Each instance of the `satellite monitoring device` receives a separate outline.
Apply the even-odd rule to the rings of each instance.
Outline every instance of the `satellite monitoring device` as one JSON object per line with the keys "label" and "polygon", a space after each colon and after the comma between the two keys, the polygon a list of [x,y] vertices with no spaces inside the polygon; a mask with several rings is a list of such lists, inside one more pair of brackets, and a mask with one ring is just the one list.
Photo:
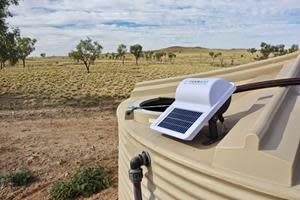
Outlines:
{"label": "satellite monitoring device", "polygon": [[228,108],[231,100],[231,96],[236,89],[236,86],[232,83],[226,80],[219,78],[190,78],[182,81],[177,88],[176,93],[175,101],[151,124],[151,128],[162,133],[184,140],[191,140],[198,134],[205,124],[209,123],[210,139],[206,144],[210,144],[218,140],[223,137],[222,134],[218,134],[217,121],[220,120],[223,124],[224,120],[222,115]]}

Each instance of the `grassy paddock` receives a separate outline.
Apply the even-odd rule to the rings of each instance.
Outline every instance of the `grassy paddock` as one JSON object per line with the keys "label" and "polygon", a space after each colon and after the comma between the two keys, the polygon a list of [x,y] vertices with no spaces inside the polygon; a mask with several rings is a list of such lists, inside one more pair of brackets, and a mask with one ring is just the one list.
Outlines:
{"label": "grassy paddock", "polygon": [[177,57],[173,63],[164,57],[163,62],[146,61],[141,58],[139,66],[135,65],[133,57],[128,54],[124,66],[120,60],[100,59],[96,61],[95,65],[91,66],[91,74],[86,73],[84,66],[66,57],[29,58],[27,61],[27,68],[23,69],[20,64],[13,67],[8,67],[0,71],[0,109],[22,109],[48,107],[71,106],[77,107],[100,106],[106,101],[119,101],[129,96],[136,82],[147,80],[157,79],[189,74],[219,69],[221,68],[219,58],[216,58],[213,64],[208,51],[223,52],[225,67],[247,63],[253,61],[252,56],[244,50],[211,50],[199,48],[169,48],[164,51],[171,51],[176,53]]}

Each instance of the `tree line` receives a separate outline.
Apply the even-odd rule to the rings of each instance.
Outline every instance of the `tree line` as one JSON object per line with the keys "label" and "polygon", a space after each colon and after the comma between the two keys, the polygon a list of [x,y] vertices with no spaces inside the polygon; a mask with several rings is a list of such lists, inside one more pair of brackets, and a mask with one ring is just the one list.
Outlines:
{"label": "tree line", "polygon": [[[88,73],[90,72],[90,65],[94,64],[95,60],[98,58],[100,58],[103,47],[97,42],[88,37],[87,39],[80,40],[79,44],[77,44],[75,50],[74,50],[69,53],[69,57],[72,58],[78,62],[82,62],[85,66]],[[154,57],[156,61],[158,61],[162,62],[162,57],[164,56],[168,56],[169,60],[173,62],[176,57],[176,54],[172,53],[147,51],[143,51],[143,47],[139,44],[137,44],[130,46],[129,51],[129,53],[130,53],[134,56],[136,65],[138,65],[138,60],[143,57],[147,60],[152,60]],[[111,59],[122,59],[122,63],[124,64],[125,56],[128,52],[127,47],[125,44],[120,44],[117,49],[117,53],[111,53],[111,55],[108,54],[110,53],[105,54],[105,57]]]}
{"label": "tree line", "polygon": [[[276,45],[268,44],[265,42],[261,42],[260,49],[252,48],[247,49],[247,53],[248,51],[254,58],[256,60],[261,60],[269,58],[272,53],[274,57],[279,56],[281,56],[286,54],[295,52],[299,50],[299,45],[295,44],[292,44],[290,48],[286,49],[284,44],[280,44]],[[224,66],[224,57],[222,53],[223,52],[216,52],[210,51],[209,54],[212,60],[211,64],[213,65],[216,59],[219,59],[221,67],[222,66]],[[232,57],[231,58],[231,65],[235,64],[234,63],[234,61]],[[240,57],[244,57],[243,53]],[[254,54],[255,55],[257,56],[254,57]]]}
{"label": "tree line", "polygon": [[8,11],[8,7],[11,5],[18,5],[18,0],[1,0],[0,3],[0,69],[4,68],[6,63],[6,62],[10,62],[11,65],[15,65],[19,60],[21,60],[24,68],[26,64],[25,62],[26,58],[35,50],[35,44],[38,40],[27,37],[21,37],[19,28],[14,28],[10,30],[9,31],[8,25],[5,20],[7,17],[11,17],[13,15]]}
{"label": "tree line", "polygon": [[[152,61],[163,62],[163,58],[173,63],[176,57],[176,54],[171,52],[155,51],[142,51],[142,53],[140,57],[145,59],[147,61]],[[105,58],[114,60],[118,59],[122,59],[122,63],[124,64],[125,55],[131,52],[127,52],[126,45],[122,44],[120,44],[117,50],[117,53],[111,52],[113,53],[107,53],[101,58]],[[120,47],[124,52],[122,54],[120,51]],[[122,48],[126,48],[124,49],[122,49]]]}
{"label": "tree line", "polygon": [[[299,50],[299,45],[295,44],[291,45],[292,46],[288,49],[285,49],[285,45],[284,44],[280,44],[276,45],[268,44],[266,42],[262,42],[260,46],[261,47],[260,51],[261,55],[260,57],[257,57],[257,59],[265,59],[269,58],[270,54],[272,54],[275,56],[279,56],[284,55],[286,54],[295,52]],[[248,49],[248,53],[249,52],[253,54],[254,53],[258,51],[254,48],[250,48],[252,49]]]}

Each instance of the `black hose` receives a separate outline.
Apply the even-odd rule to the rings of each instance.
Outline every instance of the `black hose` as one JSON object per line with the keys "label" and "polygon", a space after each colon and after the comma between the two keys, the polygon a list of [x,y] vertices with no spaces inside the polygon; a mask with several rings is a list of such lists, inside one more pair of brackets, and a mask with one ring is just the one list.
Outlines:
{"label": "black hose", "polygon": [[145,151],[143,151],[141,155],[140,153],[139,155],[132,158],[130,162],[129,178],[133,184],[134,194],[134,200],[142,200],[142,195],[141,184],[143,176],[143,171],[141,167],[144,166],[148,167],[149,166],[151,165],[151,159],[149,154]]}
{"label": "black hose", "polygon": [[234,93],[238,93],[243,92],[260,89],[262,89],[274,87],[283,87],[295,85],[300,85],[300,78],[298,77],[296,78],[291,78],[279,79],[264,81],[252,83],[245,84],[237,86],[237,87]]}

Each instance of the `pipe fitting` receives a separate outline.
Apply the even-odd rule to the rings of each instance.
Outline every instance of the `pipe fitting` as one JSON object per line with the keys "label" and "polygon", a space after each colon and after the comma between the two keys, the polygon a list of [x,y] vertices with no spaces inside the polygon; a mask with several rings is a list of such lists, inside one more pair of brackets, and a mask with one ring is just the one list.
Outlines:
{"label": "pipe fitting", "polygon": [[142,166],[146,166],[146,167],[150,166],[151,162],[150,156],[148,152],[144,151],[143,150],[142,154],[140,154],[137,156],[131,159],[130,164],[130,169],[137,169],[141,167]]}
{"label": "pipe fitting", "polygon": [[141,167],[144,166],[148,167],[149,166],[151,165],[151,161],[150,156],[147,151],[143,151],[141,155],[140,153],[139,155],[132,158],[130,162],[129,178],[133,184],[134,190],[134,199],[137,200],[142,200],[141,181],[142,183],[143,175],[143,171]]}
{"label": "pipe fitting", "polygon": [[143,175],[143,171],[141,167],[144,166],[148,167],[149,165],[150,167],[151,161],[150,156],[148,152],[143,151],[141,155],[140,153],[139,155],[132,158],[130,162],[129,178],[132,182],[133,183],[137,183],[142,181]]}

